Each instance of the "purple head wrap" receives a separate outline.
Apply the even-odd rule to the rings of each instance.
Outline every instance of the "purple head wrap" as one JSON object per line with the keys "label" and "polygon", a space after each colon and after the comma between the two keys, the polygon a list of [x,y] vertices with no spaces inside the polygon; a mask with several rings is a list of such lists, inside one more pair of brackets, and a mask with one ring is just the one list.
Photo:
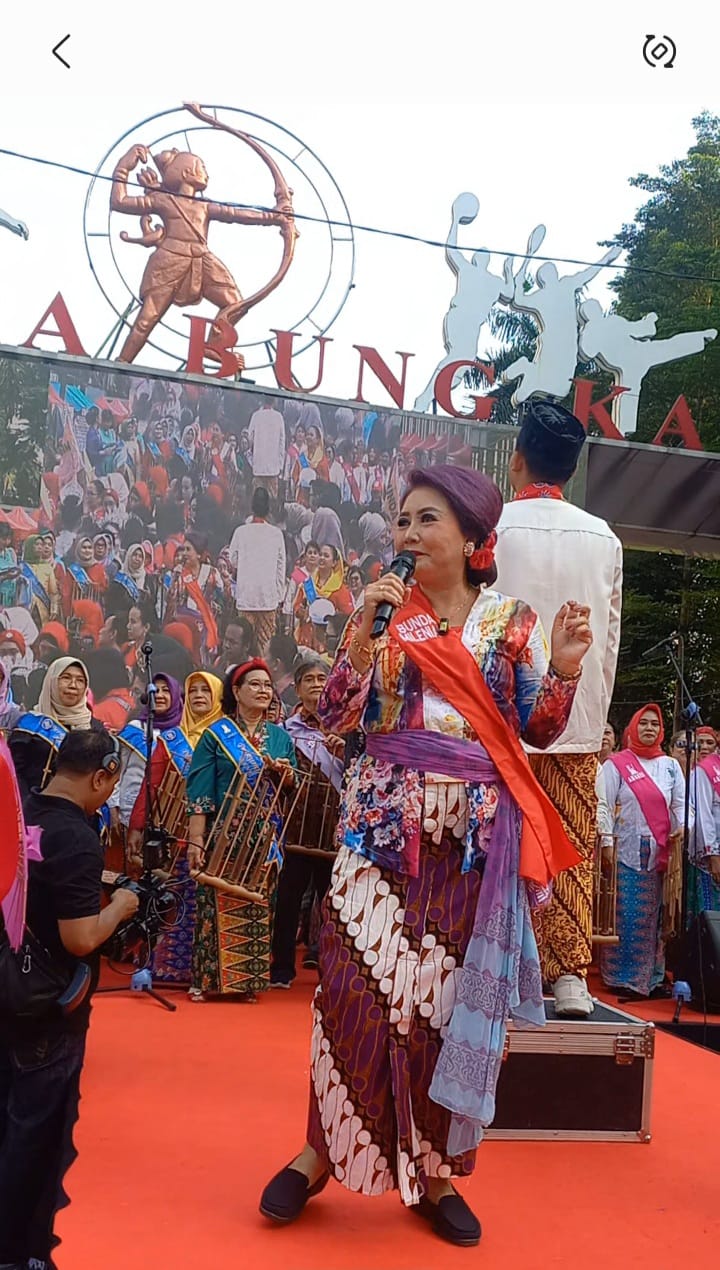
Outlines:
{"label": "purple head wrap", "polygon": [[[179,682],[171,676],[163,672],[159,672],[153,678],[153,682],[157,684],[160,679],[166,684],[170,691],[171,701],[169,708],[163,715],[155,714],[155,728],[160,732],[179,726],[183,711],[183,691]],[[138,716],[140,721],[146,723],[149,709],[145,705]]]}
{"label": "purple head wrap", "polygon": [[[503,506],[503,500],[499,488],[489,477],[473,469],[446,465],[440,465],[425,469],[415,469],[408,474],[405,496],[415,488],[428,487],[443,495],[452,509],[463,531],[472,539],[478,548],[483,546],[493,532],[500,518]],[[490,585],[498,578],[494,562],[482,570],[469,570],[469,580],[476,585],[483,583]],[[490,548],[495,544],[491,539]]]}

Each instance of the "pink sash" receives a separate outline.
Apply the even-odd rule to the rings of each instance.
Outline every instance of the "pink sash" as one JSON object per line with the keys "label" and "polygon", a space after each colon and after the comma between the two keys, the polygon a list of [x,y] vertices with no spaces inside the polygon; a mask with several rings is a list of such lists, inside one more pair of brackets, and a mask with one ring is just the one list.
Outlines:
{"label": "pink sash", "polygon": [[705,773],[710,781],[716,795],[720,796],[720,757],[716,754],[712,754],[707,756],[697,764]]}
{"label": "pink sash", "polygon": [[653,837],[658,845],[657,870],[664,871],[667,867],[670,851],[669,841],[671,829],[670,814],[664,795],[652,778],[645,772],[634,753],[628,749],[609,756],[610,760],[616,768],[627,786],[636,799]]}

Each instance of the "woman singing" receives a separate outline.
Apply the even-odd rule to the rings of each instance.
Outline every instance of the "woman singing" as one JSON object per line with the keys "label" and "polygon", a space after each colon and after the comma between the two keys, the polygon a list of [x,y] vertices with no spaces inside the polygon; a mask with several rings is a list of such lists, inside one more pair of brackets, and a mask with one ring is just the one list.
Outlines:
{"label": "woman singing", "polygon": [[[551,663],[538,617],[526,604],[490,589],[496,577],[493,549],[502,500],[496,485],[475,470],[441,467],[411,473],[395,529],[395,549],[415,555],[415,585],[408,589],[391,573],[366,586],[363,612],[352,619],[320,703],[319,715],[330,732],[349,734],[362,727],[364,740],[346,772],[338,830],[339,849],[319,940],[320,987],[315,997],[308,1141],[302,1151],[264,1190],[260,1212],[279,1222],[292,1221],[332,1175],[352,1190],[371,1195],[395,1189],[442,1237],[457,1245],[477,1244],[480,1224],[450,1181],[472,1172],[483,1127],[491,1123],[508,1013],[527,1024],[544,1022],[539,962],[529,907],[548,898],[552,876],[578,861],[556,813],[534,778],[518,738],[542,749],[566,728],[583,658],[592,640],[587,609],[569,601],[553,622]],[[397,610],[386,635],[370,641],[377,606],[385,601]]]}
{"label": "woman singing", "polygon": [[663,882],[670,858],[673,834],[683,830],[685,782],[679,763],[662,752],[664,733],[661,707],[651,703],[633,716],[625,733],[623,750],[610,756],[602,767],[610,822],[600,827],[604,853],[612,853],[614,837],[618,845],[617,892],[617,929],[619,945],[604,947],[601,954],[601,973],[604,984],[644,998],[661,988],[665,975],[665,955],[662,933]]}
{"label": "woman singing", "polygon": [[[199,870],[204,862],[204,841],[209,819],[220,811],[226,795],[239,772],[254,784],[268,767],[283,783],[292,784],[295,753],[291,739],[282,728],[266,721],[273,694],[270,672],[263,660],[255,659],[232,669],[225,678],[222,699],[223,717],[204,732],[194,752],[186,786],[190,810],[188,859],[191,870]],[[204,1001],[209,994],[237,994],[247,1002],[255,1002],[257,992],[268,989],[271,939],[270,903],[251,900],[244,902],[202,883],[197,892],[197,911],[190,996],[193,1001]]]}

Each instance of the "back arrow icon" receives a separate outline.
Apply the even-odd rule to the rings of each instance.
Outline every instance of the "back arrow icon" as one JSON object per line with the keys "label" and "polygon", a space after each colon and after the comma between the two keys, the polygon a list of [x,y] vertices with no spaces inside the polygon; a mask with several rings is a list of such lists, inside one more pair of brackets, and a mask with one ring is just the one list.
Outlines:
{"label": "back arrow icon", "polygon": [[69,33],[59,41],[53,49],[52,52],[67,69],[70,69],[70,64],[60,55],[58,51],[66,42],[70,37]]}

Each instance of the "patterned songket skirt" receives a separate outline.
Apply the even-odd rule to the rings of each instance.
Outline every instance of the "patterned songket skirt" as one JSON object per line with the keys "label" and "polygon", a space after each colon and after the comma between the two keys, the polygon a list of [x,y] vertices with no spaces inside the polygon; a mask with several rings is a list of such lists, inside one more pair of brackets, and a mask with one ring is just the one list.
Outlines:
{"label": "patterned songket skirt", "polygon": [[601,954],[601,976],[606,985],[625,989],[646,996],[664,981],[665,962],[662,927],[663,874],[656,871],[638,871],[618,862],[617,893],[617,929],[619,945],[605,947]]}
{"label": "patterned songket skirt", "polygon": [[441,1045],[441,1031],[449,1022],[454,1007],[459,973],[472,931],[481,878],[480,870],[460,873],[461,856],[456,841],[447,839],[437,846],[424,837],[417,879],[387,872],[345,848],[339,851],[330,890],[325,900],[319,943],[320,985],[314,998],[308,1142],[327,1163],[335,1178],[351,1190],[372,1196],[397,1188],[404,1204],[416,1204],[425,1192],[428,1177],[448,1178],[473,1172],[475,1150],[451,1159],[446,1152],[451,1113],[431,1100],[428,1092]]}
{"label": "patterned songket skirt", "polygon": [[269,906],[236,898],[205,885],[198,885],[197,892],[195,931],[192,954],[192,988],[208,995],[252,994],[268,989],[271,939]]}

